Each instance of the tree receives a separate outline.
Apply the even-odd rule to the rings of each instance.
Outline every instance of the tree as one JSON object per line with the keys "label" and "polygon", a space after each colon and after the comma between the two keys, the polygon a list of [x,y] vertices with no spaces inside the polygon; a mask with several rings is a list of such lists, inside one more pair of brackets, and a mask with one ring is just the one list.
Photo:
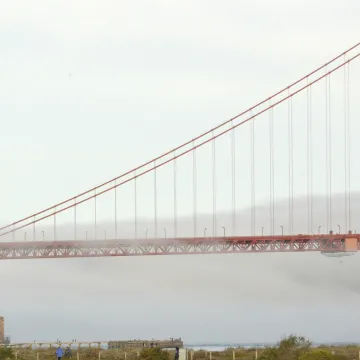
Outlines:
{"label": "tree", "polygon": [[280,342],[278,347],[279,359],[284,360],[299,360],[299,358],[309,351],[311,347],[311,342],[300,336],[291,335]]}

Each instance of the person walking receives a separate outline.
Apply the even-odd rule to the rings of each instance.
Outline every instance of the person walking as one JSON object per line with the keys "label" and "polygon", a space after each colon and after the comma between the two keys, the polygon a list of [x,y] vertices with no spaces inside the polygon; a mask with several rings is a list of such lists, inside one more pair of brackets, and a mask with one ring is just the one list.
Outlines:
{"label": "person walking", "polygon": [[72,352],[70,347],[68,346],[65,351],[65,357],[70,358],[72,358]]}
{"label": "person walking", "polygon": [[61,346],[59,346],[56,351],[56,354],[57,360],[62,360],[62,358],[64,354],[63,349],[62,350]]}

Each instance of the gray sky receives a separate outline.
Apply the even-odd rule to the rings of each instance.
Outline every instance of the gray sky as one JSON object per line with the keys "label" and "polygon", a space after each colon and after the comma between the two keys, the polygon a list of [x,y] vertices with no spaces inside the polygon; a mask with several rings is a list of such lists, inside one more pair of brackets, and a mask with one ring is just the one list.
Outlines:
{"label": "gray sky", "polygon": [[[17,219],[107,180],[227,119],[286,85],[359,41],[359,1],[312,1],[272,2],[159,1],[145,2],[47,1],[38,0],[30,3],[3,1],[0,13],[0,41],[2,52],[0,59],[0,115],[1,123],[0,146],[3,170],[0,182],[2,206],[1,223]],[[271,255],[119,259],[91,259],[75,261],[0,262],[0,280],[10,291],[0,302],[0,310],[7,320],[8,330],[15,340],[51,339],[56,337],[81,339],[182,336],[188,341],[272,341],[289,332],[299,332],[316,340],[358,340],[359,320],[355,310],[359,300],[356,256],[342,263],[318,255]],[[249,208],[249,127],[237,133],[237,208]],[[295,195],[305,195],[306,185],[303,139],[303,99],[294,100],[295,128]],[[276,201],[287,197],[287,168],[283,165],[286,146],[286,116],[282,109],[276,115]],[[268,196],[268,156],[265,142],[266,122],[257,128],[257,203],[265,203]],[[211,212],[211,149],[207,148],[199,156],[198,212]],[[218,167],[218,212],[229,210],[230,198],[226,147],[230,150],[229,138],[217,145]],[[179,215],[192,215],[190,161],[185,159],[179,170]],[[342,74],[332,81],[334,135],[342,129]],[[166,170],[159,177],[159,217],[171,218],[169,175]],[[314,193],[323,194],[324,137],[314,150]],[[140,184],[140,215],[147,218],[152,216],[151,178]],[[360,66],[357,60],[352,66],[351,101],[352,119],[360,114],[355,94],[359,89]],[[119,192],[120,219],[130,221],[133,207],[129,187]],[[100,220],[111,221],[111,198],[98,203]],[[315,134],[323,132],[323,115],[319,104],[314,113]],[[343,173],[334,171],[333,190],[338,193],[343,192]],[[352,160],[352,189],[359,192],[359,169]],[[79,219],[86,223],[91,221],[92,208],[85,208]],[[323,102],[323,89],[314,90],[314,105]],[[334,170],[341,166],[343,153],[333,154]],[[353,120],[352,139],[359,133],[360,124]],[[286,218],[286,210],[279,205],[277,217]],[[58,220],[64,224],[73,220],[71,214]],[[267,215],[262,215],[257,224],[267,221]],[[353,144],[353,159],[359,152]]]}

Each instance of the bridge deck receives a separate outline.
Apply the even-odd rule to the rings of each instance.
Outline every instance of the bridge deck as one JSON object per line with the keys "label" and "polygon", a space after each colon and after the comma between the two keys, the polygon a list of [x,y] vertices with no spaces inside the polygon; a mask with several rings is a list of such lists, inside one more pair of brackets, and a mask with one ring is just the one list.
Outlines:
{"label": "bridge deck", "polygon": [[[360,250],[360,234],[331,234],[329,235],[265,236],[245,237],[212,237],[152,239],[130,240],[115,239],[109,240],[76,241],[12,242],[0,242],[0,260],[11,259],[61,258],[96,257],[125,256],[166,255],[208,254],[225,253],[247,253],[270,252],[294,252],[317,251],[328,253],[354,252]],[[348,242],[352,244],[351,248],[347,247]]]}

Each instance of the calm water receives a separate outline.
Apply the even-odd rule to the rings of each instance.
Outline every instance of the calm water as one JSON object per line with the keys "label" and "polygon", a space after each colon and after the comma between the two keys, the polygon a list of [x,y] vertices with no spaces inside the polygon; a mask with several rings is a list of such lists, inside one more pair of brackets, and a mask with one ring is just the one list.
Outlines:
{"label": "calm water", "polygon": [[258,348],[262,348],[267,346],[276,345],[274,344],[238,344],[234,343],[232,344],[215,344],[217,345],[209,344],[185,344],[184,347],[188,349],[199,350],[204,350],[216,352],[217,351],[222,351],[228,348],[234,347],[233,348],[241,347],[246,349],[247,348],[254,348],[254,347]]}

